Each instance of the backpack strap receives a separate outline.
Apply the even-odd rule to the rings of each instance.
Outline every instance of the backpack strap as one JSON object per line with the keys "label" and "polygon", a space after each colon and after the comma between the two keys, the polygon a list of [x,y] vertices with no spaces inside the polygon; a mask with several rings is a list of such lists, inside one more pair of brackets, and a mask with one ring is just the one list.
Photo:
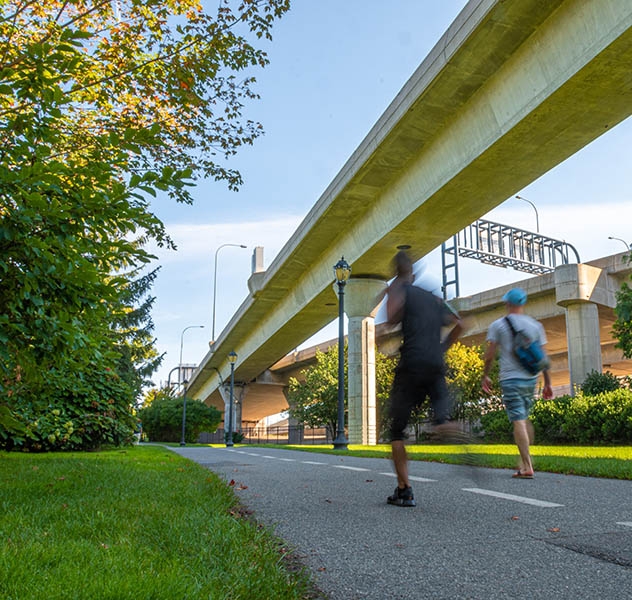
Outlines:
{"label": "backpack strap", "polygon": [[508,316],[505,316],[505,320],[507,323],[512,333],[512,335],[515,339],[516,333],[516,331],[510,320]]}

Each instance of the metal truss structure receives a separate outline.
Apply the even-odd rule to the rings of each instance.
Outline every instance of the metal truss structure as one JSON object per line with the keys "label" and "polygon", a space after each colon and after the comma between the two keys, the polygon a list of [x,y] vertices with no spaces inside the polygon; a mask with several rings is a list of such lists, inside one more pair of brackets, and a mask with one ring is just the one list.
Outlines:
{"label": "metal truss structure", "polygon": [[532,274],[542,274],[552,272],[556,266],[571,262],[569,256],[572,252],[577,263],[581,262],[575,247],[565,242],[511,226],[490,221],[479,219],[442,244],[443,297],[447,299],[449,286],[454,286],[455,296],[459,297],[458,257],[475,259],[483,263],[505,268],[510,268]]}

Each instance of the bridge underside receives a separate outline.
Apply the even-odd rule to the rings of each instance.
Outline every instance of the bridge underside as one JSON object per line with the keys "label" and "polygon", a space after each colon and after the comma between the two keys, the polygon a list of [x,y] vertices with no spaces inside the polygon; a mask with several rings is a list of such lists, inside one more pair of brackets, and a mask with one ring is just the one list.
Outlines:
{"label": "bridge underside", "polygon": [[[414,260],[421,257],[630,115],[632,111],[632,6],[628,0],[474,0],[469,3],[358,148],[266,272],[251,278],[250,293],[193,377],[189,389],[193,396],[218,405],[220,373],[226,378],[229,371],[227,356],[233,349],[239,356],[235,371],[236,379],[249,383],[337,316],[331,269],[342,254],[351,263],[354,276],[389,277],[389,263],[398,245],[409,244]],[[242,409],[245,418],[248,403],[257,404],[255,391],[246,394]]]}

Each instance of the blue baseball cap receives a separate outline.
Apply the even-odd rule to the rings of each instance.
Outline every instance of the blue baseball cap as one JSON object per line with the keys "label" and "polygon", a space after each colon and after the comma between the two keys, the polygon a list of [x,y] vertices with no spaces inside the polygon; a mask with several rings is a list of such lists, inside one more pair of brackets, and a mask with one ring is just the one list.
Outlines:
{"label": "blue baseball cap", "polygon": [[517,306],[521,306],[525,304],[527,300],[527,293],[521,288],[513,288],[506,293],[501,299],[506,303]]}

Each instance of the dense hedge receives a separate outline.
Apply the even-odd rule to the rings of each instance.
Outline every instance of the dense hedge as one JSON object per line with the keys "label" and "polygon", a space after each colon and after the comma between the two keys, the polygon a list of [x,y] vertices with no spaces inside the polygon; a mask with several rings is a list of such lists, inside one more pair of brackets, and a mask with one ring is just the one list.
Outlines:
{"label": "dense hedge", "polygon": [[[580,393],[574,397],[564,396],[548,400],[540,399],[536,400],[530,419],[534,425],[537,443],[600,444],[632,444],[632,389],[619,389],[591,396]],[[480,419],[481,428],[486,440],[498,442],[508,442],[512,440],[512,428],[504,410],[495,410],[483,414]]]}
{"label": "dense hedge", "polygon": [[[149,441],[166,442],[176,442],[181,440],[182,429],[183,397],[158,397],[150,404],[139,411],[139,417],[142,422],[143,431]],[[218,409],[206,405],[201,401],[187,398],[185,430],[185,442],[194,444],[202,431],[214,432],[222,419],[222,415]]]}
{"label": "dense hedge", "polygon": [[21,392],[11,396],[12,426],[5,429],[0,423],[0,449],[39,452],[75,450],[90,450],[112,445],[117,446],[132,443],[137,420],[133,412],[134,391],[119,375],[107,368],[77,374],[70,380],[65,372],[52,369],[47,372],[46,390],[24,384]]}

